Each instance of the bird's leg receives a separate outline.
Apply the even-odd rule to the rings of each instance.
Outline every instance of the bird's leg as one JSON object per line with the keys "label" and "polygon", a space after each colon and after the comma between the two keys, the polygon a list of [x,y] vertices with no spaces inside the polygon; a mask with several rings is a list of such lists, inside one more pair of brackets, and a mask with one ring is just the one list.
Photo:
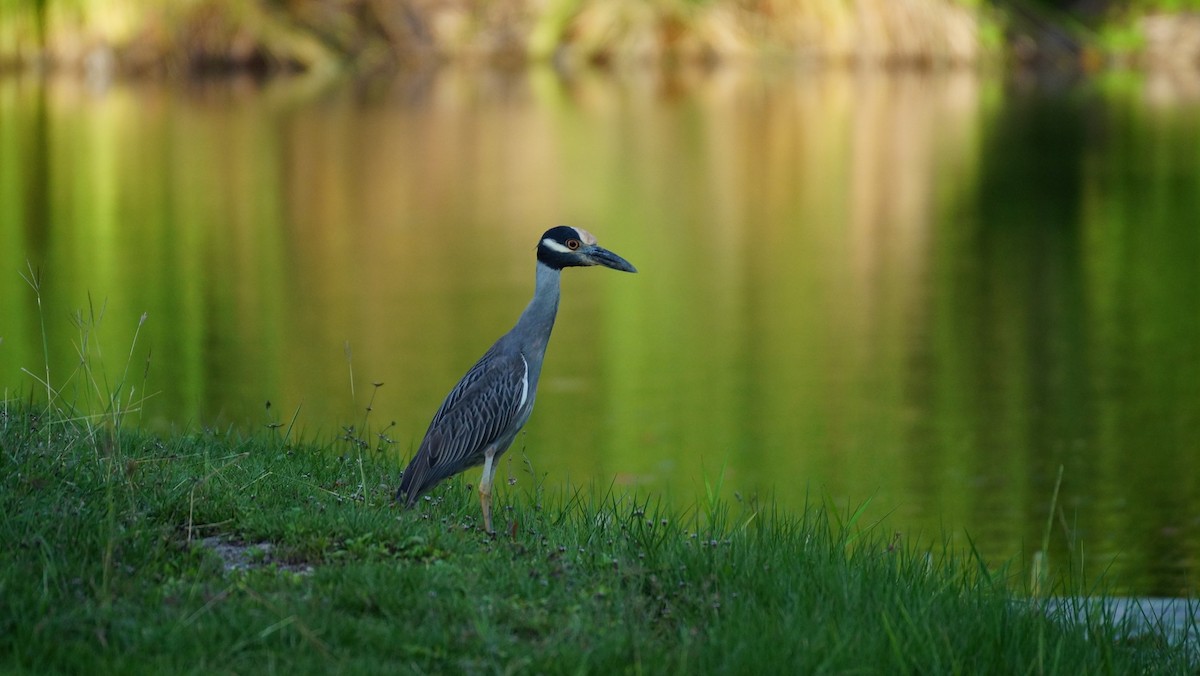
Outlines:
{"label": "bird's leg", "polygon": [[494,478],[499,465],[499,458],[495,457],[493,461],[484,469],[488,470],[487,484],[489,488],[489,503],[488,508],[489,522],[489,532],[494,533],[490,528],[491,524],[490,518],[491,514],[491,489],[494,484]]}
{"label": "bird's leg", "polygon": [[493,452],[489,449],[485,454],[485,460],[479,487],[481,510],[483,515],[486,533],[494,534],[492,523],[492,512],[491,508],[492,488],[492,480],[495,469],[493,460],[494,456]]}

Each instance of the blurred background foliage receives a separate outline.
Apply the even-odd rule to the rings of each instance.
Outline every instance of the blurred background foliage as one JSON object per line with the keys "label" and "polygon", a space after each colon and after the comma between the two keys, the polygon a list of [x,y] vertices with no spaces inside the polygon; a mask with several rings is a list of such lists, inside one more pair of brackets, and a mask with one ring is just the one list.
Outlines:
{"label": "blurred background foliage", "polygon": [[245,70],[260,72],[331,69],[369,70],[458,61],[518,66],[531,62],[552,62],[559,66],[759,60],[937,65],[974,63],[1002,57],[1025,61],[1069,59],[1089,67],[1115,62],[1196,64],[1200,42],[1200,0],[1134,0],[1128,3],[1093,0],[592,0],[3,0],[0,4],[0,66],[66,68],[98,73],[118,72],[184,74]]}
{"label": "blurred background foliage", "polygon": [[[99,401],[80,376],[81,355],[108,353],[109,383],[133,366],[147,426],[299,423],[314,438],[361,418],[369,396],[395,456],[410,455],[435,405],[528,294],[530,234],[558,221],[591,227],[643,270],[633,281],[571,275],[537,420],[505,463],[508,476],[586,477],[659,492],[686,504],[718,472],[728,495],[771,495],[797,509],[818,489],[841,505],[873,500],[907,537],[970,533],[970,547],[990,562],[1079,562],[1086,580],[1109,576],[1123,593],[1195,596],[1200,546],[1200,285],[1199,281],[1200,1],[994,0],[0,0],[0,64],[21,74],[0,81],[0,389],[22,397],[43,377],[72,401]],[[1055,543],[1040,551],[1060,467],[1064,472]],[[47,272],[36,302],[25,280]],[[317,77],[253,77],[301,70]],[[375,402],[371,382],[388,383]]]}

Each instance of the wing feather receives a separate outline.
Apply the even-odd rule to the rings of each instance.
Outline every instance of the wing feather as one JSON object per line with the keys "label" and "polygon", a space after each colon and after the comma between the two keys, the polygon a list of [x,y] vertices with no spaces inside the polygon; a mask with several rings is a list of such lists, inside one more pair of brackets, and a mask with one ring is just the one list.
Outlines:
{"label": "wing feather", "polygon": [[528,365],[522,355],[501,353],[492,350],[477,362],[450,392],[434,416],[418,451],[405,470],[397,497],[411,505],[423,493],[445,478],[483,462],[486,449],[516,432],[528,403]]}

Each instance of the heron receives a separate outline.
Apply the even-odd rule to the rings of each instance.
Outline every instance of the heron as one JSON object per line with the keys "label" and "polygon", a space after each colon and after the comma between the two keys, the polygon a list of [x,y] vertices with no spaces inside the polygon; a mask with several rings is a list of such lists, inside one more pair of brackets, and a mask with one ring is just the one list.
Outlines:
{"label": "heron", "polygon": [[481,464],[483,468],[478,488],[485,531],[492,534],[492,488],[498,460],[528,420],[533,409],[546,348],[554,325],[560,298],[560,272],[567,267],[600,266],[635,274],[635,267],[619,255],[599,246],[595,237],[581,228],[560,225],[545,232],[537,244],[535,289],[533,297],[512,329],[499,338],[451,390],[435,414],[417,452],[404,471],[395,499],[411,509],[419,497],[444,479]]}

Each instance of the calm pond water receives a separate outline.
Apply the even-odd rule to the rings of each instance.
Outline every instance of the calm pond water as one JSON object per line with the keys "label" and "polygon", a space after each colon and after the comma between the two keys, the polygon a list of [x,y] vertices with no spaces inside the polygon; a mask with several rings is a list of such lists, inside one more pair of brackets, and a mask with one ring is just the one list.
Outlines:
{"label": "calm pond water", "polygon": [[[1128,75],[1068,84],[950,75],[786,72],[557,77],[552,73],[447,73],[388,82],[228,81],[184,85],[124,84],[97,90],[73,81],[0,80],[0,385],[5,397],[36,396],[47,371],[64,398],[96,407],[94,391],[124,380],[146,426],[165,429],[295,422],[308,438],[331,440],[343,424],[386,429],[397,465],[412,452],[445,392],[522,310],[533,288],[533,248],[541,231],[560,222],[585,227],[640,268],[640,275],[569,269],[536,413],[500,469],[523,490],[535,483],[632,486],[690,506],[719,478],[726,495],[774,500],[791,509],[825,498],[850,510],[869,500],[864,517],[911,540],[975,545],[993,566],[1012,560],[1018,576],[1041,544],[1060,467],[1063,481],[1051,532],[1050,566],[1059,573],[1073,562],[1117,593],[1176,596],[1200,591],[1200,101],[1185,88]],[[41,309],[26,280],[31,265],[41,276]],[[81,348],[94,371],[79,370]]]}

